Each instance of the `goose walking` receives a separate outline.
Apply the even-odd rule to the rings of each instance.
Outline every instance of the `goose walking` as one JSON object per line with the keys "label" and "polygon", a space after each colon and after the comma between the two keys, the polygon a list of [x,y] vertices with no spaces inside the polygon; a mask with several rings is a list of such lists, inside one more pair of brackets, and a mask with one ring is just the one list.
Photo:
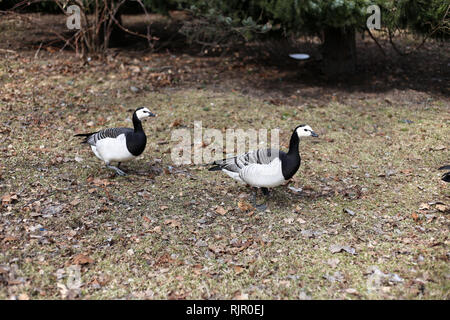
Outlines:
{"label": "goose walking", "polygon": [[[441,178],[442,180],[446,182],[450,182],[450,171],[445,173],[444,173]],[[443,166],[438,169],[439,170],[450,170],[450,165],[445,165],[447,166]]]}
{"label": "goose walking", "polygon": [[[86,143],[90,145],[93,152],[100,160],[104,161],[107,167],[116,171],[117,175],[126,175],[126,173],[119,168],[121,163],[127,161],[131,160],[142,154],[146,146],[146,136],[142,126],[141,120],[148,117],[152,117],[156,116],[145,107],[140,107],[134,111],[132,118],[134,128],[108,128],[95,132],[83,134],[76,134],[75,136],[86,138],[81,143]],[[111,165],[111,162],[119,162],[117,167]]]}
{"label": "goose walking", "polygon": [[[299,143],[301,138],[306,137],[319,137],[308,125],[299,125],[293,131],[290,141],[288,153],[275,149],[259,149],[233,157],[213,162],[209,171],[222,171],[232,178],[238,181],[256,188],[261,188],[264,195],[269,195],[268,188],[275,187],[285,183],[294,176],[300,167],[301,159],[299,153]],[[267,207],[264,205],[256,206],[256,197],[257,189],[253,194],[253,205],[258,209],[263,210]]]}

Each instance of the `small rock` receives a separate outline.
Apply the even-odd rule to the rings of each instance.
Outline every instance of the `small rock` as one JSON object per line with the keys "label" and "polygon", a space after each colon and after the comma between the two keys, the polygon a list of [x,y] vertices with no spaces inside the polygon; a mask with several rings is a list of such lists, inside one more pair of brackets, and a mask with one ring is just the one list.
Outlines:
{"label": "small rock", "polygon": [[357,254],[356,253],[356,250],[353,248],[349,246],[333,245],[331,245],[330,248],[329,248],[332,253],[338,253],[344,251],[353,255]]}
{"label": "small rock", "polygon": [[345,208],[342,210],[346,213],[351,214],[349,215],[354,216],[355,214],[355,212],[349,209]]}

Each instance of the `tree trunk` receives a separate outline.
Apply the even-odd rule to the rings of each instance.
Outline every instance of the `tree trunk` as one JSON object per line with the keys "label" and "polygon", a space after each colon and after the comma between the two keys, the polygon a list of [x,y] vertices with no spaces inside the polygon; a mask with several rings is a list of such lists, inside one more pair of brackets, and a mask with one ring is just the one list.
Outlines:
{"label": "tree trunk", "polygon": [[[112,28],[111,33],[109,40],[109,46],[112,47],[120,46],[123,41],[125,35],[125,31],[120,28],[116,23],[114,23]],[[121,25],[122,25],[122,11],[119,7],[119,9],[115,16],[115,20]]]}
{"label": "tree trunk", "polygon": [[324,41],[322,49],[323,57],[323,71],[326,75],[333,76],[342,74],[355,72],[356,68],[356,52],[355,29],[350,27],[346,28],[339,28],[329,27],[324,30]]}
{"label": "tree trunk", "polygon": [[[116,24],[118,23],[122,25],[122,12],[123,10],[121,6],[117,11],[114,16],[115,21],[110,17],[109,17],[101,23],[99,35],[98,40],[97,38],[99,48],[102,44],[104,48],[111,47],[119,46],[123,40],[125,32]],[[112,8],[114,4],[114,1],[109,0],[110,2],[108,5],[109,8]],[[99,20],[101,17],[103,11],[99,11]],[[104,36],[107,32],[106,37]]]}

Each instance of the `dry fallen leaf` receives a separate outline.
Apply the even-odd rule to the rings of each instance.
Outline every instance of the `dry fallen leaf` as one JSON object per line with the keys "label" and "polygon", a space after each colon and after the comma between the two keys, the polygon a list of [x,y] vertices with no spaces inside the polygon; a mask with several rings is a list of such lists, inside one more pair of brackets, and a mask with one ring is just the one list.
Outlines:
{"label": "dry fallen leaf", "polygon": [[301,224],[303,224],[307,222],[301,218],[297,218],[296,221],[300,223]]}
{"label": "dry fallen leaf", "polygon": [[221,206],[220,206],[215,210],[218,214],[223,215],[225,215],[227,212],[228,211]]}
{"label": "dry fallen leaf", "polygon": [[180,119],[176,119],[171,125],[172,129],[173,128],[181,126],[182,122],[182,120]]}
{"label": "dry fallen leaf", "polygon": [[350,214],[348,215],[354,216],[355,214],[355,212],[347,208],[344,208],[343,210],[344,212]]}
{"label": "dry fallen leaf", "polygon": [[2,205],[5,205],[13,203],[13,202],[18,200],[18,198],[17,194],[11,193],[3,195],[1,199]]}
{"label": "dry fallen leaf", "polygon": [[18,296],[18,300],[27,300],[31,299],[29,297],[26,293],[23,293]]}
{"label": "dry fallen leaf", "polygon": [[161,232],[161,227],[159,226],[157,226],[153,228],[152,231],[153,232],[160,234]]}
{"label": "dry fallen leaf", "polygon": [[441,204],[437,204],[436,207],[436,209],[442,212],[445,212],[449,210],[449,209],[450,208],[445,205]]}
{"label": "dry fallen leaf", "polygon": [[400,171],[402,173],[406,175],[410,175],[413,171],[412,169],[404,169]]}
{"label": "dry fallen leaf", "polygon": [[3,240],[3,242],[7,242],[14,241],[18,240],[18,238],[14,236],[5,236]]}
{"label": "dry fallen leaf", "polygon": [[74,200],[70,202],[70,205],[74,207],[78,205],[80,202],[81,204],[81,200],[79,199],[74,199]]}
{"label": "dry fallen leaf", "polygon": [[239,266],[234,266],[233,268],[236,274],[238,274],[242,273],[245,269],[243,267]]}
{"label": "dry fallen leaf", "polygon": [[441,145],[434,147],[430,147],[430,151],[439,151],[444,150],[447,148],[443,145]]}
{"label": "dry fallen leaf", "polygon": [[234,298],[236,300],[247,300],[249,299],[248,294],[244,293],[242,293],[239,291],[235,292],[233,299]]}
{"label": "dry fallen leaf", "polygon": [[284,221],[286,224],[292,224],[294,222],[294,218],[285,218]]}
{"label": "dry fallen leaf", "polygon": [[79,254],[75,256],[72,261],[72,264],[77,265],[81,265],[90,264],[94,263],[94,260],[88,256],[87,256],[83,254]]}
{"label": "dry fallen leaf", "polygon": [[240,200],[238,203],[238,208],[242,211],[249,211],[253,209],[253,206],[246,202],[247,201]]}
{"label": "dry fallen leaf", "polygon": [[177,228],[175,227],[180,227],[180,222],[177,220],[173,219],[169,219],[165,221],[165,224],[171,226],[169,227]]}
{"label": "dry fallen leaf", "polygon": [[353,288],[349,288],[344,291],[349,294],[353,294],[357,295],[358,293],[359,292],[355,289]]}
{"label": "dry fallen leaf", "polygon": [[330,248],[329,248],[332,253],[338,253],[342,251],[344,251],[353,255],[357,254],[356,253],[356,250],[353,248],[349,246],[335,245],[331,245]]}

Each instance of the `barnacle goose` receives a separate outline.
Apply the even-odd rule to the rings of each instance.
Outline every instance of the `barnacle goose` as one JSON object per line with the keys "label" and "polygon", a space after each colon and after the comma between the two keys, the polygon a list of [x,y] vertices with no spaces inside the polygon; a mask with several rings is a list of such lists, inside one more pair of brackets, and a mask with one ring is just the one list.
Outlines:
{"label": "barnacle goose", "polygon": [[[152,117],[156,116],[145,107],[139,107],[134,112],[132,118],[134,129],[121,127],[119,128],[108,128],[95,132],[83,134],[76,134],[75,136],[86,137],[82,143],[86,143],[90,145],[92,150],[97,157],[105,162],[106,166],[111,169],[114,169],[118,175],[126,175],[126,173],[119,168],[121,163],[127,161],[131,160],[140,155],[145,149],[147,139],[142,126],[141,120],[148,117]],[[111,165],[110,162],[119,162],[117,167]]]}
{"label": "barnacle goose", "polygon": [[[299,146],[300,138],[309,136],[318,137],[318,135],[312,130],[310,126],[302,124],[296,127],[291,136],[288,153],[275,149],[261,149],[255,150],[233,157],[213,162],[208,171],[222,171],[232,178],[238,181],[257,188],[261,188],[262,191],[266,196],[269,192],[267,188],[275,187],[285,183],[294,176],[300,166],[301,160],[299,153]],[[266,205],[256,206],[256,190],[253,195],[253,205],[258,209],[264,210]]]}
{"label": "barnacle goose", "polygon": [[[445,173],[444,173],[441,178],[442,180],[446,182],[450,182],[450,171]],[[447,166],[443,166],[438,169],[440,170],[450,170],[450,165],[445,165]]]}

